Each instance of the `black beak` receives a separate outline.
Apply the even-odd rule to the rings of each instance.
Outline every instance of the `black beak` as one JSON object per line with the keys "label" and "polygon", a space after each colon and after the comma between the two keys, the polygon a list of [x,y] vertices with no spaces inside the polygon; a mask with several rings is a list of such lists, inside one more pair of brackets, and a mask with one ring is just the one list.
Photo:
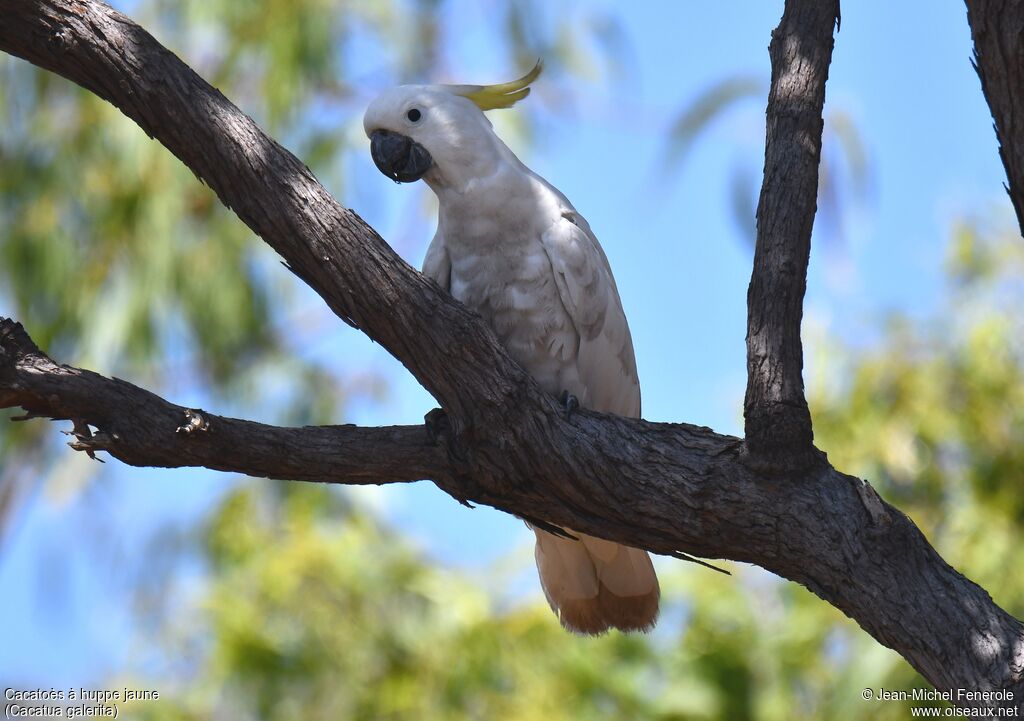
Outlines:
{"label": "black beak", "polygon": [[378,169],[386,176],[398,182],[413,182],[423,177],[433,165],[432,157],[426,149],[406,136],[386,130],[377,130],[371,133],[371,155]]}

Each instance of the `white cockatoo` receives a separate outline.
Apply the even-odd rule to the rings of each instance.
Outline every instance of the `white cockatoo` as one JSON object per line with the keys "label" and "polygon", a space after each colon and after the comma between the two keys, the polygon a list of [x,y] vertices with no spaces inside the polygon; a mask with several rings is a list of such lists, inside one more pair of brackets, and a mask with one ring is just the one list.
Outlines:
{"label": "white cockatoo", "polygon": [[[540,64],[518,81],[490,86],[448,85],[405,85],[388,90],[371,102],[363,120],[374,162],[383,174],[401,183],[423,179],[439,200],[439,226],[426,254],[422,272],[485,319],[512,356],[548,392],[589,409],[632,417],[640,416],[640,391],[631,337],[609,262],[586,220],[559,190],[525,166],[495,133],[483,111],[509,107],[526,96],[541,70]],[[660,589],[650,556],[644,551],[571,531],[578,541],[536,529],[536,562],[546,598],[564,627],[578,633],[599,634],[613,627],[626,631],[649,630],[657,618]]]}

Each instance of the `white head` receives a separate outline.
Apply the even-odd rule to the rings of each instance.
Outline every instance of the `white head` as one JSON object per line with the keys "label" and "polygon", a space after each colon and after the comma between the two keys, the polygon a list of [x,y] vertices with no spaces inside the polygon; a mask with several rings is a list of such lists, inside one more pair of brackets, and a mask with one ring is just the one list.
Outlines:
{"label": "white head", "polygon": [[542,71],[539,62],[530,73],[516,81],[492,86],[445,85],[415,85],[401,86],[385,91],[370,104],[364,116],[364,129],[371,142],[371,154],[379,170],[385,175],[399,182],[412,182],[422,178],[433,187],[463,187],[475,178],[491,174],[503,148],[483,110],[509,107],[529,93],[529,86]]}

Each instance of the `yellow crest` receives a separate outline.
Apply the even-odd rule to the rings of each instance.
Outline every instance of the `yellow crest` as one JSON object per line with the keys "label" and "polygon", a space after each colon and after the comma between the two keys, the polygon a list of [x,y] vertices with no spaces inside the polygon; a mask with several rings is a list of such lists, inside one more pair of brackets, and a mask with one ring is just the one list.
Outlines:
{"label": "yellow crest", "polygon": [[543,67],[542,61],[538,60],[534,67],[527,74],[516,80],[504,83],[484,86],[470,85],[451,86],[452,92],[467,98],[483,111],[508,108],[524,98],[530,93],[530,86],[541,74]]}

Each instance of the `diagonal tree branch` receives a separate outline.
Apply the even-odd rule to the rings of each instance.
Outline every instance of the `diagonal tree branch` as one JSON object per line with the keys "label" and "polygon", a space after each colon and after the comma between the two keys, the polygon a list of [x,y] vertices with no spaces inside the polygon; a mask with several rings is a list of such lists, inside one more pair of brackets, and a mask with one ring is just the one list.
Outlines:
{"label": "diagonal tree branch", "polygon": [[[754,563],[803,584],[849,615],[880,642],[894,648],[939,689],[1010,690],[1013,698],[960,699],[969,706],[1024,705],[1024,628],[978,587],[944,563],[908,518],[882,501],[868,485],[818,462],[784,477],[747,462],[741,440],[686,424],[657,424],[581,411],[568,424],[553,403],[505,353],[483,322],[404,264],[370,227],[331,198],[302,164],[261,132],[254,123],[130,20],[94,0],[6,0],[0,30],[0,48],[70,78],[114,103],[204,179],[338,314],[387,347],[435,396],[447,412],[427,429],[276,429],[205,415],[210,429],[178,434],[184,411],[138,388],[45,360],[14,322],[0,323],[0,406],[22,405],[32,412],[74,420],[81,434],[91,424],[101,435],[99,442],[86,438],[82,449],[102,448],[130,463],[153,465],[206,465],[245,473],[344,482],[379,482],[427,476],[452,495],[665,554],[678,550]],[[262,449],[238,448],[253,428],[274,444]],[[404,464],[371,457],[368,447],[383,455],[395,453]],[[320,452],[338,463],[317,465]]]}
{"label": "diagonal tree branch", "polygon": [[1024,119],[1024,0],[965,0],[975,49],[973,63],[981,81],[982,88],[991,111],[999,144],[999,151],[1008,179],[1007,191],[1014,207],[1022,234],[1024,234]]}
{"label": "diagonal tree branch", "polygon": [[[329,195],[304,164],[262,132],[253,121],[138,25],[103,3],[90,0],[6,0],[0,25],[0,48],[69,79],[114,104],[150,136],[156,138],[216,192],[221,201],[282,256],[301,279],[318,289],[335,314],[367,334],[400,360],[451,415],[457,427],[500,425],[500,408],[508,394],[523,393],[537,401],[540,391],[511,359],[483,322],[399,258],[371,227]],[[401,303],[402,313],[390,311]]]}
{"label": "diagonal tree branch", "polygon": [[833,47],[833,29],[839,18],[839,0],[787,0],[780,25],[773,31],[770,46],[772,76],[767,108],[766,147],[763,182],[757,212],[757,231],[753,271],[748,293],[747,359],[747,386],[744,408],[746,445],[752,461],[784,471],[808,465],[815,460],[810,413],[803,393],[801,325],[812,228],[815,215],[822,139],[825,88]]}

